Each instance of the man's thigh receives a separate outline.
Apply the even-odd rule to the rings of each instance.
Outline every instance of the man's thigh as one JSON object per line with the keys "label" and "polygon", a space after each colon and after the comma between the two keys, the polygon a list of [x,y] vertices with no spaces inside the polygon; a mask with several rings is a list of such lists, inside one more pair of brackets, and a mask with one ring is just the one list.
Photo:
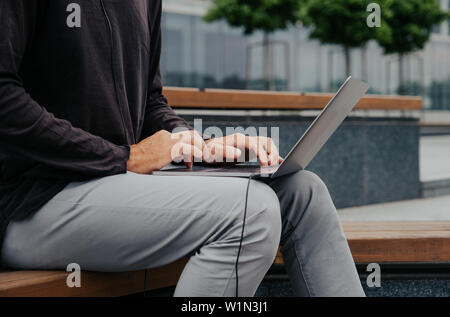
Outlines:
{"label": "man's thigh", "polygon": [[[20,269],[63,269],[70,263],[78,263],[84,270],[107,271],[125,271],[160,266],[195,252],[203,245],[219,239],[226,229],[242,218],[247,180],[234,178],[152,176],[128,173],[84,182],[71,183],[32,217],[24,221],[11,223],[7,230],[3,246],[2,259],[6,265]],[[258,192],[258,188],[267,185],[253,181],[251,192]]]}

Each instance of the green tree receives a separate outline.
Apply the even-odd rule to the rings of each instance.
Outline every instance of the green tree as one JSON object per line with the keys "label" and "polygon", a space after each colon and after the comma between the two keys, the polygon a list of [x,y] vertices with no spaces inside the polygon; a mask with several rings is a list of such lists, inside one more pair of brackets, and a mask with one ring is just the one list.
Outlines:
{"label": "green tree", "polygon": [[273,61],[269,60],[270,50],[270,45],[269,34],[281,29],[286,29],[288,26],[297,22],[299,17],[299,10],[301,3],[306,0],[213,0],[213,5],[204,18],[205,21],[209,22],[224,19],[232,26],[239,27],[243,27],[244,34],[249,35],[257,31],[261,31],[264,33],[263,46],[263,79],[265,88],[268,89],[268,76],[269,70]]}
{"label": "green tree", "polygon": [[310,39],[317,39],[323,43],[340,45],[344,48],[345,62],[345,69],[347,77],[351,73],[350,50],[357,47],[364,47],[371,39],[378,39],[384,42],[389,42],[391,37],[391,30],[385,19],[389,14],[387,7],[388,0],[380,0],[376,2],[381,6],[380,27],[369,27],[366,20],[371,12],[367,11],[368,4],[374,1],[356,0],[306,0],[305,4],[301,6],[300,15],[301,21],[307,26],[311,28]]}
{"label": "green tree", "polygon": [[386,21],[391,28],[392,34],[390,39],[380,38],[378,42],[383,47],[385,54],[397,53],[399,57],[399,93],[402,94],[403,76],[403,61],[406,54],[423,49],[430,37],[433,26],[441,23],[449,16],[447,12],[441,10],[439,3],[435,0],[395,0],[388,3],[390,15],[386,17]]}

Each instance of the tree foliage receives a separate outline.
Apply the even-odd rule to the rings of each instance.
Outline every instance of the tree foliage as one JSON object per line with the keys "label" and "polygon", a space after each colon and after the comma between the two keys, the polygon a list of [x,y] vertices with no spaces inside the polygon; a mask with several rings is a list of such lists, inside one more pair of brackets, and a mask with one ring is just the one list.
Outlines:
{"label": "tree foliage", "polygon": [[341,45],[345,47],[359,47],[365,44],[372,39],[382,39],[387,42],[391,39],[391,31],[385,19],[391,13],[386,8],[387,0],[377,1],[381,7],[381,27],[368,27],[366,23],[367,18],[370,13],[366,11],[368,4],[373,1],[355,0],[306,0],[306,3],[302,7],[300,16],[303,23],[312,28],[310,38],[319,40],[323,43]]}
{"label": "tree foliage", "polygon": [[299,17],[299,8],[303,0],[213,0],[213,5],[204,18],[206,21],[211,22],[216,20],[225,19],[230,25],[238,27],[244,27],[244,34],[250,34],[258,30],[264,31],[266,33],[271,33],[277,30],[287,28],[289,25],[297,22]]}
{"label": "tree foliage", "polygon": [[349,76],[351,71],[350,66],[350,49],[363,46],[372,39],[382,40],[388,42],[391,38],[391,30],[385,19],[390,13],[387,6],[389,0],[381,0],[377,1],[381,8],[380,20],[381,24],[380,27],[369,27],[367,24],[367,18],[371,12],[367,12],[367,6],[373,1],[357,0],[306,0],[301,7],[300,14],[300,18],[304,25],[311,28],[310,38],[318,40],[323,43],[340,45],[344,47],[345,57],[345,64],[346,74]]}
{"label": "tree foliage", "polygon": [[449,13],[441,10],[437,0],[379,0],[375,2],[381,6],[381,27],[370,27],[366,24],[369,13],[366,8],[374,0],[212,0],[213,4],[204,19],[209,22],[224,19],[232,26],[243,27],[245,34],[250,34],[256,31],[263,31],[266,35],[280,29],[284,29],[300,20],[303,24],[311,29],[310,38],[318,40],[323,43],[340,45],[344,47],[345,56],[346,72],[350,74],[350,48],[362,47],[371,40],[375,40],[383,47],[385,54],[398,53],[400,62],[399,73],[399,81],[402,82],[402,59],[405,54],[418,50],[423,49],[429,38],[433,27],[449,17]]}
{"label": "tree foliage", "polygon": [[395,53],[404,54],[423,49],[429,39],[433,26],[441,23],[448,17],[448,13],[441,10],[438,1],[434,0],[395,0],[389,2],[389,9],[392,13],[385,19],[392,29],[391,38],[380,38],[378,43],[383,47],[386,54]]}
{"label": "tree foliage", "polygon": [[282,29],[286,29],[289,25],[294,24],[299,21],[300,5],[306,0],[212,0],[213,5],[209,10],[204,18],[205,21],[210,22],[218,20],[225,19],[229,25],[237,27],[242,27],[246,35],[252,34],[256,31],[261,31],[264,33],[262,66],[263,74],[263,85],[265,89],[275,88],[276,84],[273,78],[274,73],[273,68],[273,61],[269,57],[272,44],[269,38],[269,34]]}

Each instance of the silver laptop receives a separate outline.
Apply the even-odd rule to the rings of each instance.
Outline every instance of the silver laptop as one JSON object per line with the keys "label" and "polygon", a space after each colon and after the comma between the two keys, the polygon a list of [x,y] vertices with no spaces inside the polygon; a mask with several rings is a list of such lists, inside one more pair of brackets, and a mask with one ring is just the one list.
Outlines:
{"label": "silver laptop", "polygon": [[321,112],[292,149],[286,157],[282,164],[278,166],[264,167],[256,165],[240,164],[223,167],[217,167],[204,165],[200,166],[196,165],[191,169],[176,167],[171,167],[167,169],[153,172],[152,175],[160,175],[185,176],[189,175],[217,177],[255,177],[274,178],[289,174],[294,173],[306,168],[320,150],[368,90],[369,85],[355,78],[349,77]]}

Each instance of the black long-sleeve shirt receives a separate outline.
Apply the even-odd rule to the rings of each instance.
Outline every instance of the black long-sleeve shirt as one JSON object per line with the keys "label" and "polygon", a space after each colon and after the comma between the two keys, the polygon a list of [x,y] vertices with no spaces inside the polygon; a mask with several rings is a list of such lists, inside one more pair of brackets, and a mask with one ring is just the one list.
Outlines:
{"label": "black long-sleeve shirt", "polygon": [[[89,0],[65,1],[43,0],[0,0],[0,247],[5,230],[10,221],[23,219],[33,214],[72,181],[86,180],[126,172],[126,163],[129,157],[129,146],[161,129],[171,130],[188,124],[174,113],[163,96],[159,64],[161,49],[161,0]],[[69,2],[79,4],[79,11],[67,6]],[[69,22],[79,18],[79,26]]]}

